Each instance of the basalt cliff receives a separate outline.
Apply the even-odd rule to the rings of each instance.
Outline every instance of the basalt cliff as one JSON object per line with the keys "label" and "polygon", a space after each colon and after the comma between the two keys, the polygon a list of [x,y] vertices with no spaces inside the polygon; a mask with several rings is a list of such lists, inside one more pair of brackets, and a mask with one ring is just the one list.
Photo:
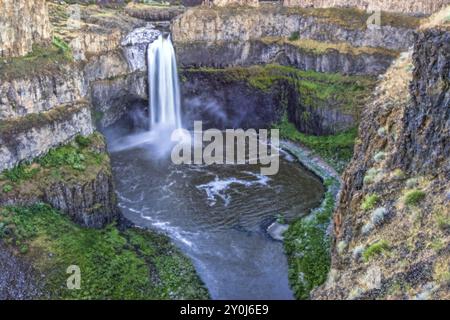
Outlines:
{"label": "basalt cliff", "polygon": [[449,139],[450,129],[450,89],[449,85],[450,65],[450,31],[448,21],[428,24],[418,31],[413,49],[405,53],[392,65],[379,84],[361,119],[359,134],[354,156],[343,176],[343,187],[340,200],[334,214],[332,267],[326,284],[314,292],[313,298],[326,299],[411,299],[449,299],[450,261],[449,205],[450,149]]}
{"label": "basalt cliff", "polygon": [[[197,1],[184,1],[185,5],[149,5],[141,2],[101,1],[96,5],[84,1],[0,0],[0,298],[69,298],[192,299],[209,297],[190,262],[164,236],[136,229],[120,215],[107,146],[102,132],[119,121],[130,121],[131,108],[148,115],[147,46],[161,34],[170,31],[177,55],[186,124],[201,118],[208,128],[279,128],[283,138],[309,149],[307,158],[321,157],[342,174],[341,179],[323,179],[328,191],[321,208],[290,226],[285,242],[290,268],[288,277],[297,299],[449,299],[450,273],[450,143],[450,50],[449,1],[351,0],[286,0],[280,3],[222,0],[195,6]],[[85,260],[91,282],[86,291],[69,292],[60,285],[65,282],[66,268],[73,259]]]}

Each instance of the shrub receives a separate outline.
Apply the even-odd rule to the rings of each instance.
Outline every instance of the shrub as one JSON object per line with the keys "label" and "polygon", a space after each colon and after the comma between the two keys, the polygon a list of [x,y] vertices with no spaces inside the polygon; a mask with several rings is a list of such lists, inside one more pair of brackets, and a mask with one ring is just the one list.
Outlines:
{"label": "shrub", "polygon": [[404,179],[405,177],[405,173],[400,169],[395,169],[393,172],[393,177],[397,179]]}
{"label": "shrub", "polygon": [[377,134],[381,137],[385,137],[386,135],[386,129],[383,127],[381,127],[377,130]]}
{"label": "shrub", "polygon": [[8,192],[12,191],[13,187],[11,185],[7,184],[3,186],[2,191],[5,193],[10,193]]}
{"label": "shrub", "polygon": [[358,260],[362,255],[364,251],[364,246],[362,245],[358,245],[360,246],[355,247],[352,252],[352,255],[355,260]]}
{"label": "shrub", "polygon": [[386,156],[386,153],[384,152],[379,152],[375,154],[374,159],[375,162],[380,162],[384,160]]}
{"label": "shrub", "polygon": [[285,218],[283,214],[277,214],[277,215],[276,219],[277,223],[281,224],[285,224],[286,222]]}
{"label": "shrub", "polygon": [[372,184],[375,180],[376,176],[381,172],[378,169],[374,168],[370,168],[366,173],[363,180],[364,184]]}
{"label": "shrub", "polygon": [[77,135],[75,139],[76,143],[82,148],[84,148],[88,147],[91,143],[91,139],[89,137],[85,137],[81,135]]}
{"label": "shrub", "polygon": [[375,225],[381,225],[384,221],[386,219],[387,211],[384,207],[380,207],[373,211],[373,212],[371,216],[371,222]]}
{"label": "shrub", "polygon": [[289,38],[289,41],[295,41],[299,39],[300,37],[300,33],[297,31],[293,31],[295,32],[292,32]]}
{"label": "shrub", "polygon": [[439,213],[436,213],[436,220],[438,227],[442,230],[450,229],[450,215],[448,212],[446,215],[441,212],[437,212]]}
{"label": "shrub", "polygon": [[361,231],[363,235],[368,235],[374,228],[375,227],[373,223],[369,222],[367,223],[362,227]]}
{"label": "shrub", "polygon": [[381,240],[371,245],[365,250],[364,251],[362,255],[364,261],[367,262],[372,258],[375,256],[382,254],[387,251],[389,250],[389,245],[386,240]]}
{"label": "shrub", "polygon": [[11,169],[3,171],[2,176],[12,182],[19,182],[23,180],[28,180],[32,178],[38,173],[39,169],[30,167],[28,164],[23,163],[18,165]]}
{"label": "shrub", "polygon": [[435,264],[434,269],[433,277],[435,281],[441,284],[450,284],[450,267],[448,263],[448,261],[440,261]]}
{"label": "shrub", "polygon": [[418,184],[418,178],[411,178],[406,181],[406,188],[411,189],[417,186]]}
{"label": "shrub", "polygon": [[85,163],[85,156],[76,148],[72,146],[68,145],[59,148],[50,150],[47,155],[46,155],[39,160],[39,163],[45,167],[49,168],[50,167],[58,167],[63,165],[67,165],[71,167],[76,170],[84,171],[86,167],[84,161]]}
{"label": "shrub", "polygon": [[65,41],[60,38],[56,36],[54,36],[52,40],[52,44],[58,49],[59,53],[66,57],[68,60],[72,60],[73,59],[72,55],[72,51],[70,47]]}
{"label": "shrub", "polygon": [[348,244],[347,243],[345,240],[341,240],[337,245],[337,251],[339,255],[342,255],[346,249]]}
{"label": "shrub", "polygon": [[413,190],[409,191],[405,194],[404,203],[409,206],[415,206],[419,204],[425,197],[426,196],[425,192],[415,189],[417,190]]}
{"label": "shrub", "polygon": [[376,204],[380,199],[380,197],[376,194],[370,194],[372,195],[367,195],[364,199],[363,203],[361,205],[361,209],[365,211],[372,210]]}

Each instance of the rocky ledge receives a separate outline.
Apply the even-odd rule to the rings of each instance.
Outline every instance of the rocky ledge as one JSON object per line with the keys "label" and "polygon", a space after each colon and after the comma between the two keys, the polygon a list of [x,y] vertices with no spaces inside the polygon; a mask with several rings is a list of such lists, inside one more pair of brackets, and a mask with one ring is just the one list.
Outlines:
{"label": "rocky ledge", "polygon": [[0,177],[0,206],[10,205],[19,206],[24,206],[42,202],[48,203],[70,216],[72,220],[83,226],[100,228],[117,219],[119,212],[116,206],[116,199],[112,175],[108,156],[103,138],[100,134],[96,133],[87,137],[78,135],[75,142],[52,150],[48,153],[43,153],[44,149],[39,149],[41,153],[33,157],[34,160],[3,171]]}
{"label": "rocky ledge", "polygon": [[301,40],[289,40],[289,38],[275,37],[268,37],[260,39],[242,42],[230,41],[202,42],[176,42],[176,49],[177,58],[181,66],[189,68],[209,67],[222,68],[237,66],[245,66],[271,64],[275,63],[294,67],[301,70],[331,73],[339,73],[353,75],[371,75],[375,76],[384,73],[392,62],[398,55],[397,51],[388,49],[365,47],[353,47],[346,43],[331,43],[305,39]]}
{"label": "rocky ledge", "polygon": [[276,63],[293,66],[302,70],[312,70],[320,72],[338,72],[347,74],[376,75],[384,73],[392,61],[397,57],[399,52],[408,49],[413,43],[414,31],[420,24],[420,18],[390,13],[383,13],[381,26],[365,24],[369,16],[365,11],[349,8],[332,8],[326,9],[304,8],[288,8],[275,5],[261,4],[258,8],[238,7],[191,8],[173,21],[172,29],[178,60],[184,67],[215,67],[244,66],[257,64]]}
{"label": "rocky ledge", "polygon": [[205,126],[219,128],[239,127],[246,128],[267,128],[280,121],[285,115],[301,132],[317,135],[325,135],[345,131],[356,126],[360,110],[359,106],[364,102],[375,82],[371,77],[347,76],[336,74],[317,73],[312,71],[302,71],[295,68],[277,65],[238,67],[219,69],[208,68],[188,69],[183,70],[181,74],[181,88],[183,92],[186,124],[196,119],[203,118]]}

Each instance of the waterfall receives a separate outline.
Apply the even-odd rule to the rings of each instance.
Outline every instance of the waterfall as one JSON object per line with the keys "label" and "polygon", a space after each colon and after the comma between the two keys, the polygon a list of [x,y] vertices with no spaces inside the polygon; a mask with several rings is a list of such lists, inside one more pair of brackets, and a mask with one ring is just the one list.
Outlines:
{"label": "waterfall", "polygon": [[150,123],[150,131],[159,126],[171,129],[176,129],[181,128],[180,101],[180,93],[175,52],[169,35],[160,35],[157,40],[149,44],[147,53],[148,65],[149,97]]}

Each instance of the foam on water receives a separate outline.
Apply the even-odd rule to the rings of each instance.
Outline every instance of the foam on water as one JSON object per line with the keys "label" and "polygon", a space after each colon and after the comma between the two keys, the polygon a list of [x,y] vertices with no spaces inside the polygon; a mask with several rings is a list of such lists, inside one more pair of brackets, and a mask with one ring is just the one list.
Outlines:
{"label": "foam on water", "polygon": [[256,180],[247,180],[239,179],[234,177],[223,179],[221,179],[216,175],[214,180],[208,183],[196,186],[197,189],[205,191],[206,193],[209,206],[214,206],[217,202],[218,198],[222,199],[225,206],[228,206],[231,200],[231,195],[227,194],[227,193],[231,188],[232,185],[241,185],[246,187],[250,187],[256,185],[267,186],[270,178],[261,174],[246,171],[242,172],[248,175],[256,178]]}

